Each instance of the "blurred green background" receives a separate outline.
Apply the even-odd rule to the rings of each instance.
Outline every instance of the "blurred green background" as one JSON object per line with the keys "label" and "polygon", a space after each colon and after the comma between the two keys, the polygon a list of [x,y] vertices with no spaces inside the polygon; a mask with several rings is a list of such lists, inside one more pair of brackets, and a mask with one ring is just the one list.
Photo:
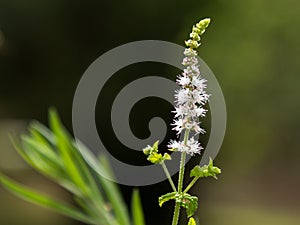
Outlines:
{"label": "blurred green background", "polygon": [[[48,107],[53,105],[57,107],[67,127],[72,130],[71,117],[73,95],[84,70],[99,56],[114,47],[136,40],[153,39],[169,41],[182,45],[190,31],[191,25],[204,17],[212,17],[212,23],[203,40],[200,55],[214,72],[224,92],[228,114],[228,125],[224,143],[215,163],[224,170],[218,181],[204,180],[192,191],[200,196],[200,207],[198,215],[202,224],[227,225],[300,224],[300,177],[299,150],[300,104],[299,79],[300,65],[298,57],[300,52],[300,2],[295,0],[251,0],[239,1],[235,0],[187,1],[154,0],[150,1],[52,0],[39,1],[35,0],[0,0],[0,169],[20,181],[46,192],[68,200],[69,196],[55,185],[28,168],[24,164],[12,149],[7,136],[8,132],[19,133],[24,131],[27,122],[33,118],[46,123]],[[0,224],[22,225],[31,224],[81,224],[48,211],[21,201],[0,188]],[[108,124],[109,107],[105,105],[110,103],[119,89],[132,80],[146,73],[155,75],[162,74],[174,79],[176,75],[172,69],[150,64],[131,67],[117,73],[124,73],[123,78],[113,77],[101,96],[103,102],[97,105],[97,120],[100,136],[102,128],[110,128]],[[164,224],[170,224],[172,205],[160,208],[157,203],[157,197],[169,190],[167,183],[163,182],[149,187],[140,187],[148,224]],[[131,122],[137,136],[143,137],[147,135],[147,121],[144,117],[145,105],[136,106]],[[146,105],[159,105],[158,109],[166,120],[171,120],[170,105],[158,100],[149,100]],[[131,187],[121,186],[125,199],[129,202]],[[102,135],[108,144],[114,140],[110,131]]]}

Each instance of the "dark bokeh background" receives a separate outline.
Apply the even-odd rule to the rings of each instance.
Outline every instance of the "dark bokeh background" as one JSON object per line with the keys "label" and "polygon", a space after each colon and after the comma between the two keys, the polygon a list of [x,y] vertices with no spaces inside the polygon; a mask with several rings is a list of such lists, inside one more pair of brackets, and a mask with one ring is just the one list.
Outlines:
{"label": "dark bokeh background", "polygon": [[[300,103],[299,83],[300,23],[300,2],[295,0],[251,0],[240,1],[236,0],[190,1],[129,1],[27,0],[1,0],[0,6],[0,168],[25,183],[62,198],[68,199],[66,193],[31,170],[26,168],[12,150],[6,134],[11,131],[22,132],[27,121],[34,118],[46,123],[48,107],[53,105],[57,107],[67,127],[71,130],[71,113],[73,96],[77,85],[85,69],[99,56],[112,48],[128,42],[147,39],[165,40],[180,44],[186,39],[192,25],[201,18],[209,16],[213,21],[203,40],[200,55],[214,72],[223,90],[228,110],[228,126],[223,146],[216,160],[223,170],[223,174],[217,182],[210,180],[204,180],[192,191],[200,195],[200,209],[198,213],[203,224],[229,225],[242,224],[248,225],[259,224],[286,224],[295,225],[300,223],[299,211],[300,207],[299,151]],[[66,218],[23,202],[0,189],[0,224],[46,224],[79,224]],[[176,74],[172,68],[149,63],[144,65],[137,65],[120,71],[122,78],[113,77],[100,97],[103,101],[97,105],[97,120],[99,132],[109,144],[115,139],[110,132],[101,133],[101,129],[106,128],[109,105],[117,90],[146,71],[150,75],[166,74],[167,77],[174,79]],[[157,197],[168,190],[167,182],[141,188],[148,224],[157,224],[157,217],[162,225],[170,223],[171,204],[161,209],[157,206]],[[147,99],[140,102],[132,111],[131,121],[135,134],[141,137],[147,136],[147,121],[151,115],[144,110],[151,105],[159,106],[153,114],[160,112],[167,121],[171,119],[169,104],[157,99]],[[126,200],[130,199],[131,187],[122,187]]]}

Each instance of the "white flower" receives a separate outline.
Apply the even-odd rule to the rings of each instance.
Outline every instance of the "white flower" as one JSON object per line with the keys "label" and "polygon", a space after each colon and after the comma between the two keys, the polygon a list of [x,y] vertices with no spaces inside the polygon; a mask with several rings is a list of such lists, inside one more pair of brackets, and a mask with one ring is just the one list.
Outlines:
{"label": "white flower", "polygon": [[[183,130],[187,130],[192,131],[197,134],[202,133],[200,134],[206,133],[204,129],[200,127],[199,117],[205,117],[207,110],[203,108],[203,107],[208,100],[210,96],[205,92],[206,86],[206,80],[202,78],[200,72],[199,68],[196,48],[201,44],[197,42],[200,41],[200,35],[204,32],[204,28],[194,27],[190,37],[192,38],[186,42],[187,47],[184,52],[185,57],[183,59],[182,63],[185,67],[182,73],[178,76],[176,81],[181,87],[180,89],[175,91],[175,103],[176,103],[174,112],[175,116],[174,122],[171,124],[175,127],[172,129],[177,131],[177,135],[181,134]],[[192,155],[199,153],[202,148],[199,142],[194,140],[194,138],[186,139],[186,144],[182,143],[184,142],[171,141],[168,146],[172,148],[182,152],[186,152]]]}
{"label": "white flower", "polygon": [[188,114],[189,113],[189,109],[187,104],[183,104],[185,105],[180,105],[174,109],[176,110],[172,112],[175,112],[176,114],[175,113],[175,118],[178,117],[182,117]]}
{"label": "white flower", "polygon": [[177,82],[179,84],[182,86],[185,86],[190,84],[191,80],[188,76],[183,75],[183,76],[178,77]]}
{"label": "white flower", "polygon": [[204,117],[206,114],[207,110],[200,107],[199,107],[195,109],[194,110],[194,111],[196,115],[194,116],[199,117]]}
{"label": "white flower", "polygon": [[190,102],[192,100],[190,94],[189,90],[187,89],[180,89],[176,91],[175,97],[178,104],[179,105],[187,103],[185,102]]}
{"label": "white flower", "polygon": [[175,119],[173,124],[171,125],[176,126],[172,129],[177,131],[177,135],[180,134],[183,129],[183,125],[184,123],[183,119],[176,119],[178,120]]}
{"label": "white flower", "polygon": [[200,153],[203,148],[198,141],[194,140],[194,138],[190,138],[187,142],[187,144],[189,147],[188,154],[192,155],[196,154],[200,154]]}
{"label": "white flower", "polygon": [[206,132],[203,128],[202,128],[198,125],[200,124],[197,124],[194,129],[194,132],[195,130],[196,134],[200,134],[198,133],[203,134]]}
{"label": "white flower", "polygon": [[188,154],[192,155],[196,154],[200,154],[200,153],[203,148],[198,141],[194,140],[193,136],[192,138],[189,139],[185,145],[183,141],[177,141],[171,140],[168,146],[170,149],[174,149],[174,150],[182,152],[186,152]]}
{"label": "white flower", "polygon": [[206,80],[204,79],[202,79],[198,77],[193,77],[192,80],[191,84],[195,87],[198,91],[203,92],[207,85],[206,84]]}

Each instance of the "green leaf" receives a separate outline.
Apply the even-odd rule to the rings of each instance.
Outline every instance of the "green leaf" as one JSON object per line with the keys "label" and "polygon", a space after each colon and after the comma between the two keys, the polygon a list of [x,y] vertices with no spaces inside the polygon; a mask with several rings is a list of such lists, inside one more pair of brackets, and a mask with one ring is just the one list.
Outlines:
{"label": "green leaf", "polygon": [[158,148],[159,142],[158,139],[153,145],[153,150],[154,152],[158,152]]}
{"label": "green leaf", "polygon": [[171,156],[167,153],[163,153],[165,154],[163,155],[160,153],[158,153],[158,149],[159,141],[157,141],[152,145],[154,146],[149,146],[149,145],[145,148],[143,149],[143,153],[148,156],[147,159],[149,161],[154,164],[159,164],[163,162],[165,160],[171,160]]}
{"label": "green leaf", "polygon": [[[30,124],[29,129],[30,135],[23,136],[21,145],[13,140],[13,144],[21,156],[34,168],[72,193],[74,199],[83,212],[88,216],[97,220],[97,225],[130,225],[129,217],[126,206],[119,201],[121,195],[119,190],[118,197],[111,186],[106,185],[103,192],[109,200],[114,197],[116,198],[113,208],[114,212],[108,206],[104,199],[93,174],[83,157],[81,150],[73,138],[63,126],[56,111],[52,109],[49,113],[49,123],[52,130],[35,121]],[[128,223],[119,223],[123,218],[119,216],[121,211],[127,212]]]}
{"label": "green leaf", "polygon": [[22,146],[22,148],[24,152],[30,160],[33,167],[40,172],[45,175],[52,178],[56,179],[61,178],[64,174],[63,170],[60,170],[59,167],[55,167],[57,166],[50,163],[52,163],[49,159],[42,155],[37,151],[30,145],[26,142],[23,141]]}
{"label": "green leaf", "polygon": [[148,156],[147,160],[154,164],[158,164],[162,162],[161,161],[163,160],[163,158],[162,154],[154,152]]}
{"label": "green leaf", "polygon": [[56,145],[63,163],[65,171],[70,178],[79,189],[83,191],[86,195],[90,195],[90,188],[87,184],[87,180],[85,179],[84,175],[78,166],[79,161],[75,154],[74,149],[72,145],[73,140],[64,127],[63,127],[59,117],[55,109],[50,109],[49,112],[49,121],[50,127],[53,132],[55,139]]}
{"label": "green leaf", "polygon": [[[124,201],[118,186],[113,182],[103,177],[99,174],[97,174],[102,187],[104,190],[110,203],[111,203],[113,209],[118,223],[120,224],[118,225],[130,225],[130,221],[128,211],[127,212],[127,207]],[[100,164],[98,164],[98,167],[107,174],[112,178],[112,172],[107,159],[103,156],[101,156],[100,159]]]}
{"label": "green leaf", "polygon": [[[63,126],[57,113],[53,108],[49,112],[49,121],[51,129],[53,132],[54,140],[52,140],[60,153],[60,157],[63,162],[66,173],[69,175],[69,178],[79,189],[84,196],[78,196],[85,200],[85,202],[89,202],[87,207],[89,207],[94,210],[104,219],[106,224],[117,224],[114,218],[111,214],[107,212],[104,200],[100,192],[92,174],[90,172],[79,150],[77,145],[74,140],[71,136]],[[51,134],[50,136],[44,128],[45,135],[51,138]],[[109,195],[109,190],[105,190],[106,194]]]}
{"label": "green leaf", "polygon": [[59,213],[77,220],[81,221],[85,223],[94,224],[96,225],[97,223],[95,219],[90,217],[89,216],[82,213],[74,207],[70,206],[65,203],[55,200],[49,197],[35,191],[22,185],[18,184],[18,183],[13,181],[2,174],[0,174],[0,183],[9,191],[23,199],[29,202],[48,208],[53,210]]}
{"label": "green leaf", "polygon": [[34,138],[27,136],[22,136],[22,140],[24,145],[26,145],[30,152],[35,152],[36,156],[40,159],[40,161],[46,164],[55,170],[57,170],[60,174],[63,170],[61,162],[57,154],[52,149],[36,140]]}
{"label": "green leaf", "polygon": [[196,225],[196,223],[193,217],[191,217],[188,222],[188,225]]}
{"label": "green leaf", "polygon": [[190,194],[184,193],[181,197],[180,202],[182,207],[186,208],[187,217],[189,217],[193,216],[198,207],[198,197],[189,195]]}
{"label": "green leaf", "polygon": [[138,189],[134,189],[133,191],[131,204],[132,210],[133,225],[145,225],[144,216],[142,205],[139,192]]}
{"label": "green leaf", "polygon": [[164,153],[163,158],[163,160],[171,160],[171,156],[167,153]]}
{"label": "green leaf", "polygon": [[206,176],[204,175],[208,173],[207,166],[199,167],[201,166],[197,165],[191,170],[190,175],[190,177],[197,177],[201,178]]}
{"label": "green leaf", "polygon": [[[32,157],[30,152],[25,152],[23,147],[11,136],[9,136],[12,143],[14,147],[17,151],[20,156],[31,166],[42,174],[46,176],[55,181],[63,187],[70,191],[71,192],[76,195],[80,195],[80,190],[78,190],[78,188],[65,177],[63,178],[59,178],[56,174],[55,176],[55,172],[47,171],[44,170],[46,169],[40,170],[42,169],[38,166],[36,164],[34,161],[38,161],[39,164],[41,162],[37,159],[33,158],[31,160],[31,156]],[[62,175],[64,174],[59,174]]]}
{"label": "green leaf", "polygon": [[36,145],[37,149],[38,148],[44,149],[40,151],[45,154],[48,157],[55,161],[59,160],[58,161],[60,162],[57,152],[53,144],[52,146],[51,143],[37,130],[32,127],[32,122],[29,127],[29,131],[31,135],[30,140],[34,141],[33,145]]}
{"label": "green leaf", "polygon": [[[73,138],[69,137],[67,140],[69,149],[73,162],[76,166],[80,172],[80,175],[86,184],[91,190],[91,194],[97,201],[102,202],[103,202],[103,198],[102,198],[97,185],[94,178],[82,156]],[[32,132],[36,133],[35,138],[38,136],[40,141],[41,140],[45,139],[43,143],[49,143],[56,146],[55,137],[52,132],[45,127],[41,124],[35,122],[31,127]],[[65,187],[68,186],[68,190],[70,185],[66,185],[63,181]],[[63,160],[59,157],[58,161],[62,161]],[[52,149],[53,152],[56,152],[55,149]],[[63,127],[62,123],[60,126]]]}
{"label": "green leaf", "polygon": [[217,175],[221,173],[221,169],[220,169],[217,167],[213,166],[213,162],[211,158],[209,164],[210,165],[206,165],[201,167],[198,165],[193,168],[190,173],[190,176],[193,177],[203,178],[204,177],[215,177],[213,178],[217,179]]}
{"label": "green leaf", "polygon": [[195,212],[198,206],[198,199],[196,196],[192,196],[186,193],[182,193],[180,194],[176,192],[170,192],[172,193],[168,193],[159,197],[159,203],[160,207],[166,202],[170,200],[174,200],[178,203],[180,203],[180,206],[186,209],[187,215],[189,217],[191,217]]}
{"label": "green leaf", "polygon": [[159,197],[159,205],[160,207],[166,202],[170,200],[176,199],[177,192],[170,192],[172,193],[168,193]]}
{"label": "green leaf", "polygon": [[30,124],[30,130],[35,130],[39,135],[43,136],[43,138],[53,146],[56,146],[56,142],[55,137],[53,133],[49,128],[37,121],[32,121]]}
{"label": "green leaf", "polygon": [[28,164],[34,168],[36,168],[34,164],[30,158],[28,156],[24,150],[19,142],[14,138],[10,135],[9,136],[10,140],[14,148],[17,152]]}

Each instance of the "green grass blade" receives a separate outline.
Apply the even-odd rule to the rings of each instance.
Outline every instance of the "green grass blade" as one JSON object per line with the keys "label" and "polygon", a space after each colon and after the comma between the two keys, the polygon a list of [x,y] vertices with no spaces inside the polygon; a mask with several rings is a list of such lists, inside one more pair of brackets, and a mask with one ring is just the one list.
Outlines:
{"label": "green grass blade", "polygon": [[56,146],[51,145],[49,141],[44,137],[37,131],[36,130],[29,127],[29,129],[31,136],[25,136],[25,139],[27,139],[27,141],[31,142],[32,145],[39,150],[40,150],[41,154],[43,154],[47,157],[54,161],[58,161],[58,163],[61,163],[61,160],[60,160],[56,150],[55,147]]}
{"label": "green grass blade", "polygon": [[132,198],[131,207],[132,213],[133,225],[145,225],[144,215],[141,200],[140,195],[138,189],[134,189],[133,191]]}
{"label": "green grass blade", "polygon": [[85,145],[78,140],[77,141],[76,140],[78,146],[79,145],[80,152],[84,159],[86,160],[93,165],[93,169],[95,169],[97,175],[102,188],[112,206],[113,211],[119,225],[130,225],[130,221],[129,216],[126,205],[121,195],[121,193],[117,185],[109,180],[108,180],[99,174],[103,174],[107,177],[111,177],[112,172],[109,165],[107,160],[103,157],[102,157],[98,160],[102,161],[99,163],[89,151]]}
{"label": "green grass blade", "polygon": [[[130,220],[128,212],[127,207],[123,199],[119,188],[116,184],[109,180],[108,180],[100,175],[98,176],[102,187],[104,190],[110,203],[111,203],[113,209],[117,220],[120,225],[130,225]],[[100,164],[106,172],[108,174],[112,174],[111,169],[108,162],[106,158],[102,157],[100,159]]]}
{"label": "green grass blade", "polygon": [[11,136],[13,135],[9,135],[10,140],[14,148],[21,157],[31,166],[36,169],[36,168],[34,164],[30,158],[24,150],[21,145],[16,139]]}
{"label": "green grass blade", "polygon": [[[96,183],[94,178],[90,172],[79,151],[74,144],[74,139],[63,126],[56,110],[52,109],[49,112],[49,122],[51,130],[50,132],[53,132],[54,140],[53,140],[63,162],[64,166],[66,172],[74,183],[84,194],[83,199],[89,206],[96,210],[98,215],[105,219],[106,225],[118,225],[113,217],[110,213],[105,210],[105,202],[102,196]],[[50,136],[49,133],[46,135]]]}
{"label": "green grass blade", "polygon": [[35,140],[31,137],[27,136],[22,136],[22,140],[24,145],[26,145],[30,152],[35,152],[35,154],[39,157],[41,161],[45,163],[54,169],[60,172],[63,170],[61,161],[57,154],[55,154],[55,152],[47,146],[44,145]]}
{"label": "green grass blade", "polygon": [[82,176],[82,174],[77,167],[76,163],[73,156],[74,152],[71,150],[73,150],[71,146],[69,134],[68,134],[63,126],[57,113],[53,108],[49,112],[49,119],[50,127],[54,134],[56,139],[56,145],[59,152],[62,160],[64,164],[64,167],[66,172],[69,176],[72,181],[82,190],[87,194],[89,193],[88,187],[85,181]]}
{"label": "green grass blade", "polygon": [[8,178],[2,174],[0,174],[0,182],[7,190],[21,198],[27,201],[53,210],[59,213],[77,220],[90,224],[99,224],[96,220],[82,213],[75,208],[64,203],[53,199],[35,191],[16,182]]}
{"label": "green grass blade", "polygon": [[[57,156],[57,160],[60,165],[63,166],[62,160],[57,154],[55,147],[56,144],[55,137],[51,130],[50,130],[45,126],[37,121],[32,121],[34,122],[31,122],[29,130],[33,138],[30,139],[30,142],[35,142],[34,146],[37,147],[37,150],[40,150],[41,154],[43,154],[47,156],[47,154],[51,154],[49,158],[53,159],[54,161]],[[59,179],[56,177],[51,176],[50,178],[51,178],[63,187],[65,188],[77,196],[82,196],[82,194],[76,185],[69,181],[68,176],[62,176],[64,177]],[[90,186],[91,186],[95,189],[98,190],[96,184],[91,185],[88,183],[85,185]],[[79,163],[81,164],[79,165],[84,164],[83,160]],[[89,172],[87,168],[85,168],[85,171]],[[52,150],[52,153],[48,152]],[[69,141],[73,141],[75,140],[71,140]],[[92,178],[89,179],[92,180]],[[99,192],[98,195],[100,194]]]}
{"label": "green grass blade", "polygon": [[54,146],[56,145],[56,143],[54,135],[49,128],[37,121],[34,121],[30,123],[30,129],[35,131],[45,138],[48,142]]}
{"label": "green grass blade", "polygon": [[24,148],[11,136],[9,136],[14,148],[18,153],[30,166],[38,171],[42,174],[51,179],[55,181],[60,185],[72,193],[76,195],[80,196],[80,192],[77,187],[70,182],[64,177],[65,178],[59,178],[52,173],[48,171],[47,172],[40,170],[40,169],[28,155],[24,150]]}
{"label": "green grass blade", "polygon": [[[49,113],[49,118],[52,129],[57,140],[56,143],[62,156],[66,170],[73,179],[74,181],[81,189],[86,191],[86,194],[100,203],[104,201],[99,190],[94,178],[89,169],[81,154],[80,153],[76,144],[74,144],[74,140],[71,136],[63,126],[56,111],[52,109]],[[48,132],[47,136],[50,136]]]}
{"label": "green grass blade", "polygon": [[[110,225],[130,225],[128,212],[117,185],[103,178],[101,183],[103,187],[100,191],[98,184],[99,179],[95,179],[94,175],[86,161],[81,151],[74,139],[65,128],[62,124],[60,119],[56,111],[53,109],[49,111],[49,121],[50,129],[36,121],[31,123],[29,127],[30,135],[23,136],[21,144],[14,142],[15,147],[19,153],[32,167],[62,186],[74,194],[74,198],[82,210],[83,215],[95,219],[101,220],[101,224]],[[95,158],[94,160],[101,170],[107,174],[108,166],[104,169],[103,165],[99,165],[99,161]],[[106,203],[106,199],[111,202],[111,209]],[[105,200],[103,196],[105,194]]]}

